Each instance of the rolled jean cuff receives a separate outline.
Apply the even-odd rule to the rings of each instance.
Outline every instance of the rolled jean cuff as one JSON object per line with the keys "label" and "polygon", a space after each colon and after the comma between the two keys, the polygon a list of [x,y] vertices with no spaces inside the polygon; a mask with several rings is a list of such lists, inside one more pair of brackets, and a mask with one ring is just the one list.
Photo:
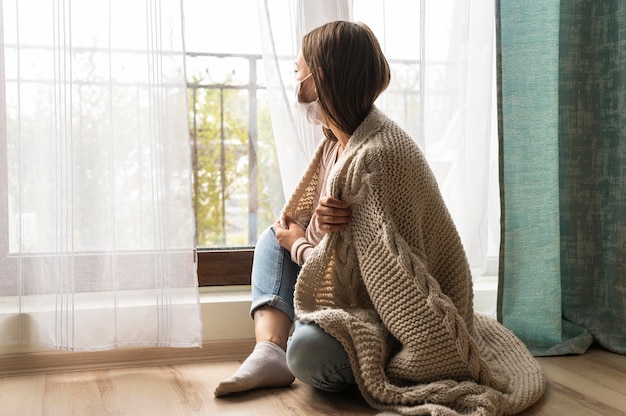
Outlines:
{"label": "rolled jean cuff", "polygon": [[265,294],[253,300],[250,310],[250,316],[254,319],[254,311],[260,307],[265,306],[270,306],[283,312],[289,317],[292,322],[294,321],[294,311],[293,307],[291,303],[286,301],[280,297],[276,295]]}

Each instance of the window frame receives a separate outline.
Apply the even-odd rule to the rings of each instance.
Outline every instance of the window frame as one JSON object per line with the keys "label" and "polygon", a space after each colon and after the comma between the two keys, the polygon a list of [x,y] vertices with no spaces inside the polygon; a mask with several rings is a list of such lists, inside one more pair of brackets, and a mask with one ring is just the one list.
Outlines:
{"label": "window frame", "polygon": [[[238,285],[250,285],[254,246],[249,247],[221,247],[217,248],[197,247],[197,264],[198,286],[203,287]],[[258,53],[219,53],[191,51],[187,51],[185,55],[189,58],[204,57],[245,59],[249,60],[248,82],[241,85],[233,86],[216,83],[194,83],[187,79],[187,90],[195,91],[199,89],[238,89],[247,90],[249,94],[250,105],[255,111],[250,110],[250,117],[248,125],[250,140],[256,141],[257,131],[257,91],[266,88],[258,83],[258,64],[262,59],[262,55]],[[257,168],[256,159],[251,168],[254,172]],[[258,189],[254,188],[251,191],[255,197]],[[194,172],[197,167],[193,166]],[[195,185],[199,182],[194,180]],[[252,154],[255,149],[251,149]],[[193,162],[195,166],[195,158]]]}

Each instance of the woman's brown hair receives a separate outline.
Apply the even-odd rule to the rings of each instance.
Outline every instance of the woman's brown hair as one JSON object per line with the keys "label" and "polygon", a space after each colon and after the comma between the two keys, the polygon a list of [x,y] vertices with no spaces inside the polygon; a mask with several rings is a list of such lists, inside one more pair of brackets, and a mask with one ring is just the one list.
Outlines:
{"label": "woman's brown hair", "polygon": [[345,21],[334,21],[314,29],[303,37],[302,52],[305,62],[313,74],[320,105],[332,123],[347,133],[352,134],[369,113],[375,100],[387,87],[390,81],[390,68],[377,39],[369,27],[364,24]]}

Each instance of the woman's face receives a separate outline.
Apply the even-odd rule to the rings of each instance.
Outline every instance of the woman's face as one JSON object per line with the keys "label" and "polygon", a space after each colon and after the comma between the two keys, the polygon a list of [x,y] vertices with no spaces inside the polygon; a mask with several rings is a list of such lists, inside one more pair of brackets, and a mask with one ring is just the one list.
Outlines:
{"label": "woman's face", "polygon": [[295,68],[295,78],[297,82],[301,82],[299,94],[297,98],[301,102],[310,102],[315,101],[318,97],[313,78],[309,68],[307,65],[301,51],[296,59]]}

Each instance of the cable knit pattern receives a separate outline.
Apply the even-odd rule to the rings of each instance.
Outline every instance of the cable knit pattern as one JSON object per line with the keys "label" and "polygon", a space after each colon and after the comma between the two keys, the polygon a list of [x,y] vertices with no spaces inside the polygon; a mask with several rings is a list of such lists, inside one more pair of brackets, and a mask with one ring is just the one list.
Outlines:
{"label": "cable knit pattern", "polygon": [[[347,202],[352,210],[352,222],[344,231],[326,235],[303,266],[296,285],[295,306],[298,319],[314,321],[340,341],[348,353],[361,392],[370,405],[382,411],[408,415],[487,415],[516,414],[537,401],[545,390],[545,379],[540,367],[520,340],[496,321],[473,314],[471,276],[460,238],[439,191],[436,181],[421,152],[412,139],[375,107],[351,138],[328,183],[330,194]],[[303,178],[282,212],[306,227],[312,213],[311,196],[317,182],[317,168],[323,145],[321,144]]]}

